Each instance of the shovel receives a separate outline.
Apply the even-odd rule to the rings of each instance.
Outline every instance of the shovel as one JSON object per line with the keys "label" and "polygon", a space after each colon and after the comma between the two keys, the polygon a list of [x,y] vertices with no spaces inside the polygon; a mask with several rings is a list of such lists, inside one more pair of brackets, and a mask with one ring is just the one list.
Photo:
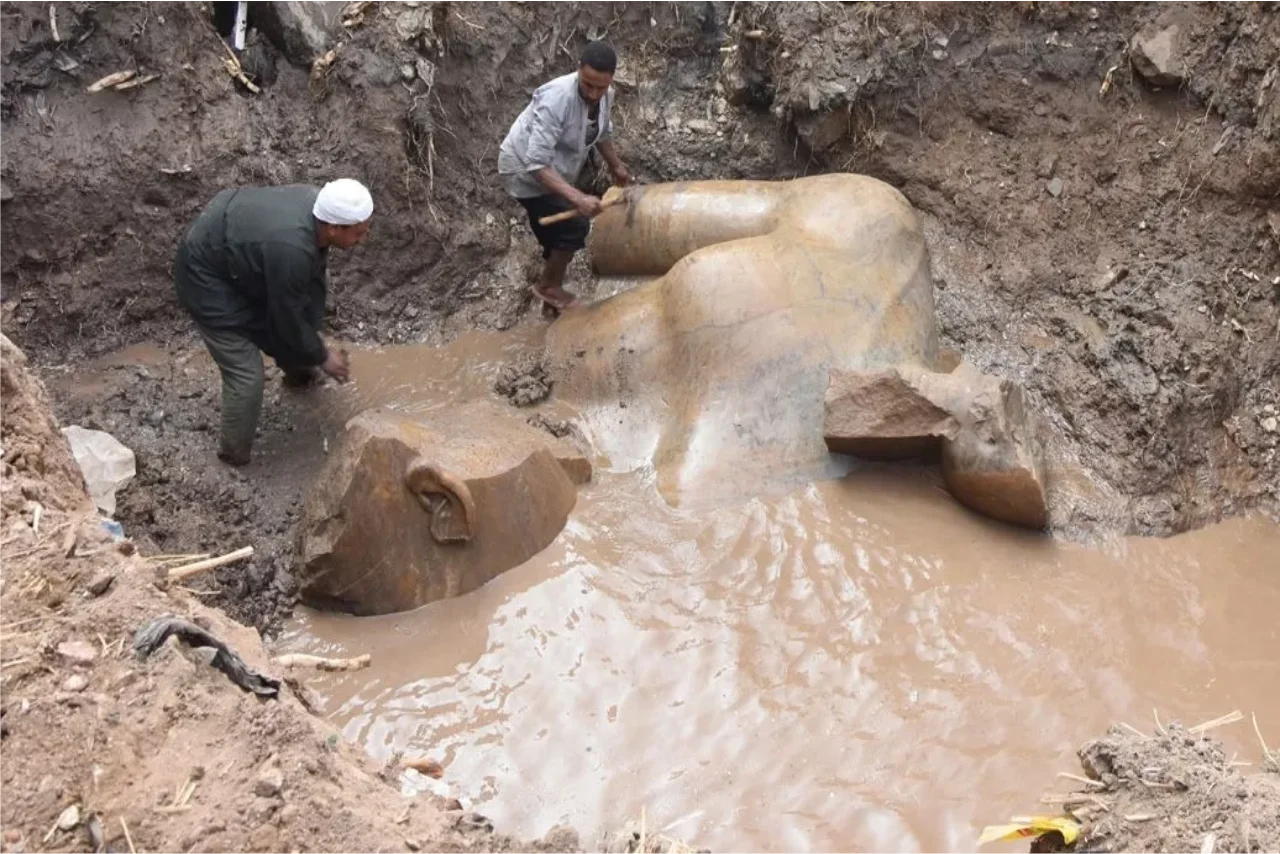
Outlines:
{"label": "shovel", "polygon": [[[602,211],[616,204],[622,203],[627,200],[626,191],[620,186],[611,186],[606,191],[601,200],[601,207]],[[539,218],[539,224],[545,226],[565,221],[582,216],[575,208],[558,213]]]}

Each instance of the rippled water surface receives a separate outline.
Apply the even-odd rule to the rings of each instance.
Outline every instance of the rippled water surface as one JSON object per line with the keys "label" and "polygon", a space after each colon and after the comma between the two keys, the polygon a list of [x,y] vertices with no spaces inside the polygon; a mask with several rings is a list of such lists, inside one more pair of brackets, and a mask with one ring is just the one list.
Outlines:
{"label": "rippled water surface", "polygon": [[[1280,732],[1280,557],[1280,528],[1261,520],[1237,520],[1169,540],[1122,540],[1097,548],[1059,542],[980,520],[955,504],[926,469],[898,468],[815,484],[788,495],[693,513],[668,507],[641,473],[600,476],[583,491],[566,530],[546,551],[471,595],[393,617],[357,619],[303,612],[283,645],[325,654],[373,653],[371,669],[313,679],[331,718],[378,760],[400,750],[435,755],[447,768],[441,783],[414,777],[405,785],[446,788],[517,836],[536,836],[564,820],[590,835],[646,810],[652,824],[714,850],[972,850],[980,827],[1032,808],[1060,770],[1078,771],[1073,749],[1120,719],[1149,729],[1152,711],[1193,724],[1238,708],[1257,712],[1264,731]],[[1220,731],[1230,748],[1254,758],[1257,749],[1246,726]]]}

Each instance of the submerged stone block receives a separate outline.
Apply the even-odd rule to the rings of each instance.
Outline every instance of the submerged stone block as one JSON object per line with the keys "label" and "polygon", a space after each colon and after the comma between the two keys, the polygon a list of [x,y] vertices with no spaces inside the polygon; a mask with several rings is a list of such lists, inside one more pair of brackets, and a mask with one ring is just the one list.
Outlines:
{"label": "submerged stone block", "polygon": [[963,504],[984,515],[1026,527],[1043,528],[1048,522],[1042,454],[1034,417],[1027,413],[1021,388],[1011,381],[983,374],[963,361],[950,372],[933,372],[910,366],[881,371],[832,371],[825,404],[824,437],[830,450],[870,459],[901,459],[940,453],[944,478],[949,491]]}
{"label": "submerged stone block", "polygon": [[965,406],[953,409],[960,427],[956,436],[944,442],[942,450],[942,470],[948,489],[962,504],[986,516],[1029,528],[1042,529],[1048,524],[1045,469],[1037,418],[1027,410],[1022,388],[1012,381],[983,374],[963,363],[954,373],[950,374]]}
{"label": "submerged stone block", "polygon": [[556,538],[576,501],[575,483],[590,478],[590,464],[579,451],[489,404],[473,404],[412,418],[377,410],[361,413],[348,423],[346,436],[315,485],[305,507],[301,529],[299,581],[303,600],[311,605],[363,615],[399,612],[474,590],[501,573],[531,558]]}
{"label": "submerged stone block", "polygon": [[928,386],[917,381],[927,372],[894,368],[880,371],[860,371],[832,370],[824,404],[824,440],[831,451],[872,459],[902,459],[937,454],[941,439],[954,437],[960,428],[953,414],[930,398]]}

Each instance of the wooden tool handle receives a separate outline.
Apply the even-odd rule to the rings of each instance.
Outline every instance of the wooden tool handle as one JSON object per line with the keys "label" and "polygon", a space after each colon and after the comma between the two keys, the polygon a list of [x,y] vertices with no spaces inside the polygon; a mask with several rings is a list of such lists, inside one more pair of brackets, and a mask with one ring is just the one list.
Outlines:
{"label": "wooden tool handle", "polygon": [[559,213],[542,217],[538,220],[539,224],[545,226],[569,220],[580,216],[581,214],[575,209],[571,209]]}
{"label": "wooden tool handle", "polygon": [[[602,198],[601,211],[627,199],[626,195],[622,188],[614,186],[609,188]],[[572,219],[582,215],[575,208],[538,219],[539,224],[545,226]]]}

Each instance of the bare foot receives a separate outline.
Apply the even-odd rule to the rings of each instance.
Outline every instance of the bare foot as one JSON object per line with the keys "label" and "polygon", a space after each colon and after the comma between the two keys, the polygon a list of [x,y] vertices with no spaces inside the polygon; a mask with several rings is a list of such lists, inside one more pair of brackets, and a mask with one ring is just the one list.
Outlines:
{"label": "bare foot", "polygon": [[556,287],[543,289],[535,285],[532,289],[535,294],[546,303],[558,310],[562,310],[572,304],[576,300],[576,296],[560,287]]}

